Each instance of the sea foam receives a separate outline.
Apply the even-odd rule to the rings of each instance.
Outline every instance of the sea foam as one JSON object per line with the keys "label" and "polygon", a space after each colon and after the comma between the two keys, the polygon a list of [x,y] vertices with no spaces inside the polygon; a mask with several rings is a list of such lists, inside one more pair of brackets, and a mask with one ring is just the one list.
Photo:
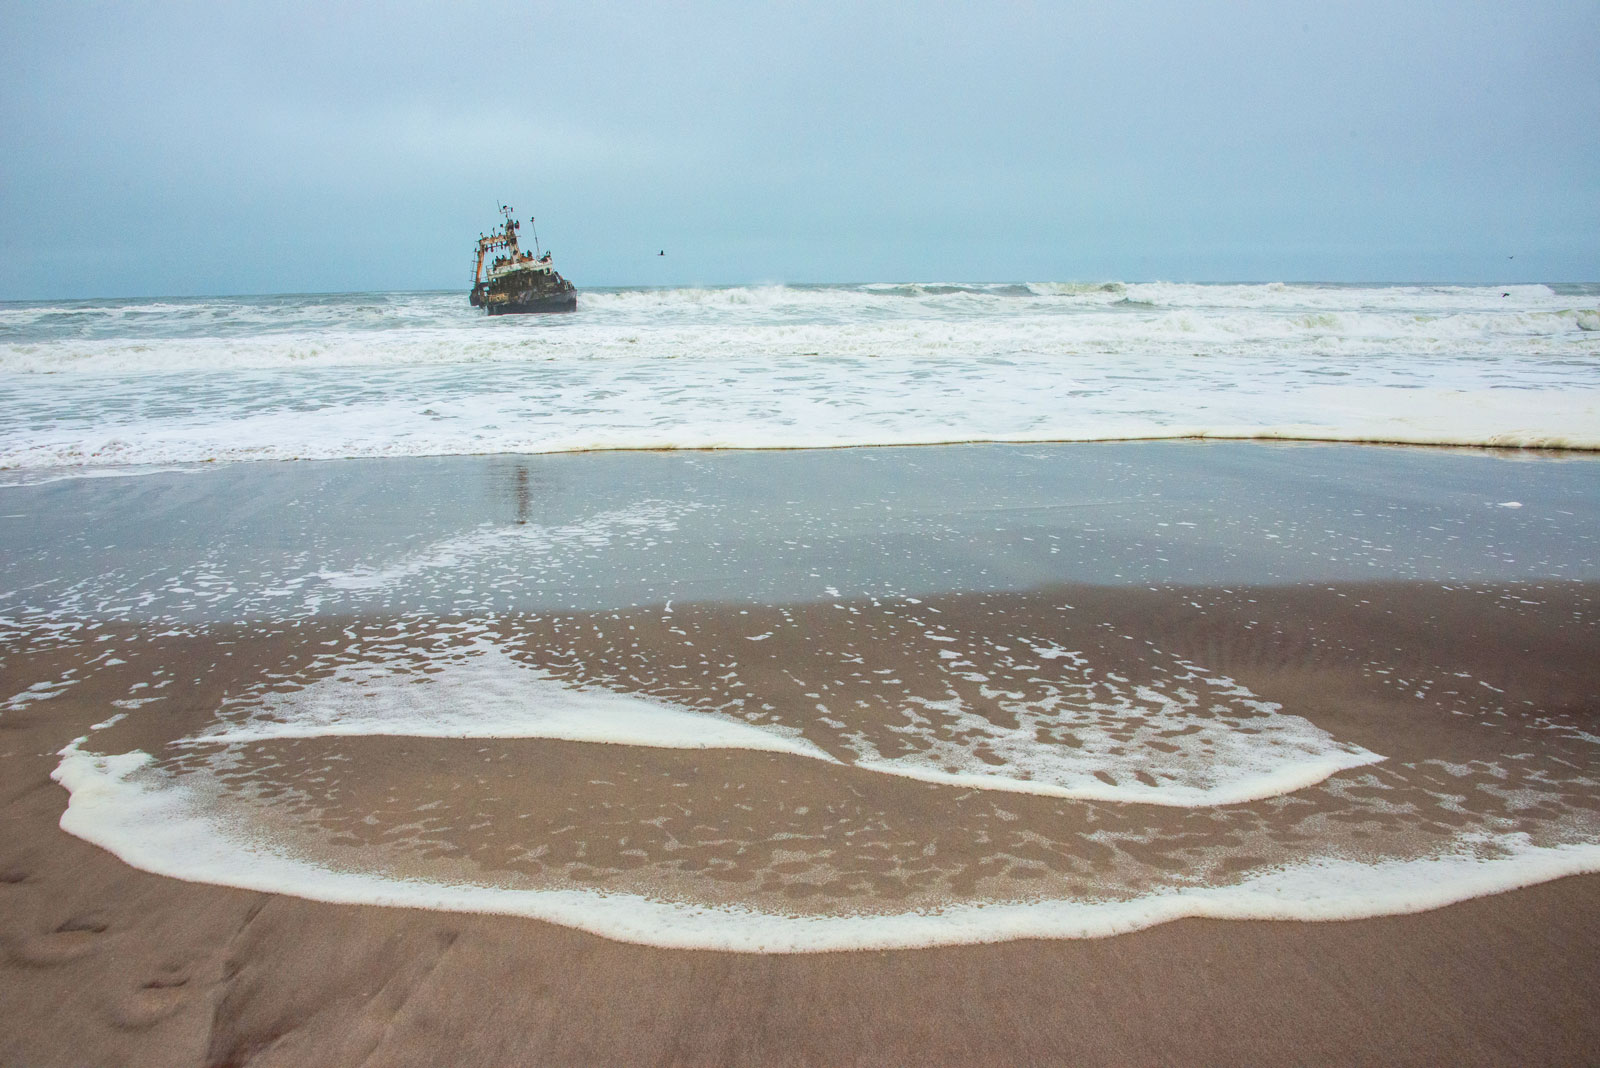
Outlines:
{"label": "sea foam", "polygon": [[1417,912],[1574,874],[1600,871],[1600,845],[1536,846],[1517,834],[1462,836],[1449,851],[1427,857],[1371,863],[1334,859],[1290,866],[1248,877],[1232,885],[1172,888],[1128,900],[1044,900],[1024,903],[958,904],[946,908],[873,915],[797,915],[737,906],[714,906],[655,899],[637,894],[580,890],[531,890],[388,877],[315,864],[203,815],[206,797],[155,770],[147,753],[100,755],[84,749],[83,738],[64,749],[54,777],[71,795],[60,826],[145,871],[182,879],[332,902],[518,915],[581,929],[612,939],[660,947],[775,953],[927,947],[1033,938],[1100,938],[1183,918],[1341,920]]}
{"label": "sea foam", "polygon": [[1547,287],[1417,287],[1077,285],[1037,284],[782,287],[585,292],[576,316],[477,318],[456,295],[384,295],[8,308],[0,329],[0,469],[603,449],[780,448],[990,441],[1066,441],[1188,437],[1273,438],[1600,449],[1600,335],[1591,326],[1600,292],[1556,292]]}
{"label": "sea foam", "polygon": [[731,748],[779,752],[831,762],[833,758],[816,746],[782,728],[756,726],[731,717],[685,709],[631,695],[563,684],[541,669],[517,661],[493,645],[481,643],[471,650],[423,672],[402,671],[381,663],[348,664],[329,677],[290,693],[270,692],[257,699],[224,709],[219,723],[193,737],[189,744],[255,742],[280,739],[372,735],[453,738],[535,738],[684,749]]}
{"label": "sea foam", "polygon": [[[256,742],[275,739],[377,735],[427,737],[534,738],[675,748],[736,748],[771,751],[836,763],[843,761],[860,770],[958,786],[1058,797],[1188,807],[1235,804],[1300,789],[1346,769],[1382,761],[1382,755],[1338,741],[1309,722],[1255,696],[1239,683],[1179,663],[1144,685],[1120,684],[1112,672],[1046,685],[1034,699],[1001,701],[998,708],[1017,723],[1004,727],[965,707],[958,695],[942,702],[913,697],[904,702],[905,725],[889,727],[904,755],[886,759],[865,736],[822,715],[801,731],[590,686],[573,686],[513,657],[481,636],[469,648],[404,664],[363,662],[338,666],[329,676],[297,689],[232,700],[220,710],[216,724],[180,744]],[[732,690],[737,669],[721,681]]]}

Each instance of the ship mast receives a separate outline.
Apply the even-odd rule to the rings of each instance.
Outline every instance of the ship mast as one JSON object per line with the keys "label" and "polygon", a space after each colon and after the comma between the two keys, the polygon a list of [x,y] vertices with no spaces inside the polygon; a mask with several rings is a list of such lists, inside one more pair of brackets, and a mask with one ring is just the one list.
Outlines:
{"label": "ship mast", "polygon": [[514,258],[520,253],[516,233],[520,225],[512,217],[513,208],[503,204],[499,207],[505,221],[501,230],[489,235],[480,234],[475,262],[473,281],[475,287],[482,281],[484,260],[487,254],[497,249],[506,249],[509,255]]}

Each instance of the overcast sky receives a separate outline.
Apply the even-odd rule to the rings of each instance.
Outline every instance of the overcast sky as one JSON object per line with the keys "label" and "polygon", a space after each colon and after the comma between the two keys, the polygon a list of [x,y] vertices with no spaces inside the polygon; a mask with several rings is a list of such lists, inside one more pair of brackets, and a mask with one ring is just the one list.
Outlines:
{"label": "overcast sky", "polygon": [[496,221],[499,201],[531,214],[564,275],[583,285],[899,280],[1288,280],[1483,281],[1600,279],[1600,1],[1174,3],[818,5],[747,2],[617,5],[587,0],[490,4],[0,3],[0,299],[467,287],[475,238]]}

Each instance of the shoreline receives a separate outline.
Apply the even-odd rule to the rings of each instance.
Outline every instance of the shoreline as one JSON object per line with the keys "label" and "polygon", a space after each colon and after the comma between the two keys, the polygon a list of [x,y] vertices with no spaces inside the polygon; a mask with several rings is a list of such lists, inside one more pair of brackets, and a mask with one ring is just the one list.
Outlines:
{"label": "shoreline", "polygon": [[[54,780],[66,745],[148,767],[236,834],[336,871],[537,894],[566,888],[818,917],[896,913],[1230,888],[1321,859],[1403,863],[1467,844],[1514,876],[1515,848],[1594,847],[1600,583],[1591,470],[1580,463],[1490,464],[1458,451],[1156,446],[456,459],[219,467],[217,480],[111,478],[12,490],[29,522],[8,528],[0,707],[0,1001],[0,1063],[157,1065],[621,1063],[1583,1063],[1600,1042],[1600,874],[1576,874],[1441,905],[1423,899],[1468,886],[1414,873],[1386,916],[1332,920],[1181,918],[1107,936],[882,949],[870,941],[806,954],[651,948],[523,917],[323,901],[154,876],[61,829],[69,795]],[[1316,876],[1301,900],[1344,916],[1369,890]],[[156,817],[131,827],[177,858],[202,857],[182,824]],[[1283,789],[1221,805],[1227,791],[1265,776]],[[88,784],[113,811],[137,815],[115,781]]]}
{"label": "shoreline", "polygon": [[[0,1028],[0,1062],[34,1065],[209,1065],[247,1062],[352,1067],[366,1058],[393,1065],[496,1065],[518,1060],[557,1064],[762,1061],[775,1064],[1168,1063],[1238,1059],[1261,1064],[1334,1063],[1581,1064],[1600,1040],[1593,995],[1600,945],[1600,875],[1575,876],[1411,916],[1316,923],[1188,919],[1106,939],[775,956],[643,948],[531,920],[313,902],[172,880],[140,872],[52,827],[64,799],[39,771],[8,780],[0,897],[6,902],[0,994],[27,1028]],[[54,832],[42,840],[18,839],[27,823]]]}
{"label": "shoreline", "polygon": [[1240,1059],[1253,1063],[1583,1064],[1600,1036],[1592,992],[1600,958],[1600,875],[1579,875],[1408,916],[1324,922],[1185,919],[1103,939],[773,956],[646,948],[528,919],[317,902],[174,880],[141,872],[56,828],[66,794],[47,780],[54,759],[25,739],[42,729],[80,729],[98,709],[68,709],[69,693],[0,719],[6,769],[0,839],[0,995],[28,1028],[0,1028],[0,1062],[26,1064],[208,1065],[249,1062],[339,1066],[359,1063],[495,1065],[519,1060],[553,1064],[759,1061],[778,1064],[1060,1062],[1113,1064]]}
{"label": "shoreline", "polygon": [[[1600,857],[1552,828],[1587,817],[1597,799],[1569,769],[1593,760],[1582,740],[1584,694],[1600,689],[1595,669],[1583,665],[1600,584],[1543,582],[1514,585],[1339,584],[1320,587],[1134,590],[1108,586],[923,598],[883,605],[863,671],[889,673],[910,693],[981,695],[1041,683],[1039,659],[1007,674],[1006,657],[973,663],[978,646],[1055,627],[1044,654],[1064,647],[1149,696],[1173,667],[1211,687],[1271,749],[1232,758],[1206,740],[1207,722],[1173,706],[1139,762],[1092,754],[1052,772],[1035,754],[1024,775],[1062,774],[1061,785],[1021,780],[980,760],[958,777],[890,754],[896,697],[879,713],[873,686],[846,688],[828,702],[838,734],[820,733],[804,689],[840,685],[828,666],[848,654],[865,601],[775,607],[682,603],[614,612],[512,614],[495,622],[336,617],[282,624],[219,624],[73,637],[31,655],[69,663],[100,647],[118,665],[0,717],[13,731],[50,726],[75,704],[84,709],[40,744],[56,780],[78,794],[60,826],[153,872],[323,901],[532,916],[647,945],[784,953],[970,944],[1040,937],[1104,937],[1196,916],[1342,920],[1421,912],[1600,866]],[[1439,838],[1439,828],[1467,817],[1450,792],[1543,790],[1552,829],[1520,818],[1528,843],[1476,838],[1471,821]],[[772,735],[735,722],[748,736],[708,742],[716,697],[694,681],[697,654],[726,670],[739,655],[737,691],[764,705]],[[522,850],[591,811],[620,804],[628,816],[594,832],[618,842],[604,859],[593,840],[567,861],[585,876],[563,879],[554,853],[525,871]],[[1085,885],[1075,858],[1100,834],[1136,835],[1154,849],[1120,887],[1103,872]],[[1168,883],[1159,870],[1210,839],[1251,860],[1209,888]],[[627,695],[637,728],[597,704],[582,734],[527,718],[520,702],[587,701],[589,695]],[[114,699],[154,667],[155,677],[206,680],[180,717],[165,699]],[[1051,842],[1014,880],[970,882],[990,851],[1008,855]],[[783,875],[808,839],[827,845],[820,859],[863,832],[857,848],[798,878]],[[324,719],[358,691],[367,703],[414,695],[370,722]],[[786,813],[838,807],[853,796],[862,812],[830,831]],[[251,704],[273,677],[299,677],[305,702]],[[434,833],[396,854],[388,827],[409,826],[426,811]],[[883,900],[850,894],[828,866],[877,880]],[[931,633],[967,660],[919,660],[916,635]],[[474,701],[480,709],[436,726],[411,711]],[[1429,625],[1434,640],[1366,666],[1393,641]],[[729,808],[721,780],[764,795],[748,816]],[[708,849],[722,860],[686,882],[681,858]],[[1199,767],[1163,741],[1188,736],[1206,746]],[[1293,846],[1311,813],[1322,827],[1317,851]],[[510,757],[511,775],[484,779],[484,752]],[[1251,785],[1266,755],[1285,762],[1267,789]],[[1382,859],[1386,835],[1398,845],[1431,825],[1434,837]],[[1394,677],[1462,679],[1410,694]],[[281,805],[266,838],[251,839],[251,821]],[[928,841],[932,865],[902,843],[908,832]],[[255,800],[205,812],[240,786]],[[1227,779],[1229,759],[1243,759],[1244,795]],[[1143,638],[1146,652],[1128,660],[1119,636]],[[1372,855],[1360,865],[1339,859],[1351,847]],[[1116,698],[1111,723],[1138,712]],[[1483,817],[1502,828],[1517,809]],[[764,841],[787,839],[766,863]],[[924,872],[902,887],[905,864]],[[1507,765],[1505,752],[1540,751]],[[1395,825],[1396,805],[1415,815]]]}
{"label": "shoreline", "polygon": [[1158,444],[1258,444],[1270,446],[1350,447],[1556,460],[1586,460],[1600,453],[1600,439],[1586,445],[1562,445],[1259,434],[1201,434],[1122,437],[1059,438],[998,437],[900,442],[760,446],[728,445],[579,447],[538,451],[471,451],[404,454],[358,454],[319,456],[265,456],[257,458],[212,458],[184,461],[123,464],[112,463],[45,466],[0,466],[0,489],[78,478],[125,477],[176,472],[195,473],[247,464],[333,464],[357,461],[393,460],[398,462],[442,459],[509,460],[594,455],[772,454],[975,447],[1083,447]]}

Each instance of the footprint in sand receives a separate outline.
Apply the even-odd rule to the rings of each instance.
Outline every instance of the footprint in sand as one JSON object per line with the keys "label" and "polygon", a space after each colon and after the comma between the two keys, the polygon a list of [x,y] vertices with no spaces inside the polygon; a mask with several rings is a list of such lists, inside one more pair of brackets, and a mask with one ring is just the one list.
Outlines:
{"label": "footprint in sand", "polygon": [[169,964],[140,987],[117,998],[109,1007],[108,1014],[113,1025],[124,1030],[140,1030],[149,1028],[177,1012],[189,999],[187,968],[177,964]]}
{"label": "footprint in sand", "polygon": [[18,964],[47,967],[62,964],[79,958],[99,948],[99,944],[109,925],[98,916],[88,914],[70,918],[50,932],[41,935],[27,936],[8,941],[6,948],[9,957]]}

